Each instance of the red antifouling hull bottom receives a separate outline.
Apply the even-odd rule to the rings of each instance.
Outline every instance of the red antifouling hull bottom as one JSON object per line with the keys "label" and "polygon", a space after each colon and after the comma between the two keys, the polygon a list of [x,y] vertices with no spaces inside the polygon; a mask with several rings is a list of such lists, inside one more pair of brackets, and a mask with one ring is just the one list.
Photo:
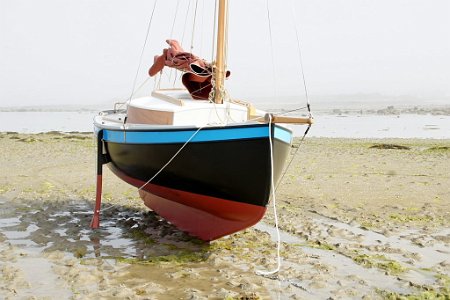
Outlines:
{"label": "red antifouling hull bottom", "polygon": [[266,212],[266,207],[203,195],[169,188],[153,184],[146,184],[142,181],[131,177],[113,168],[114,173],[127,182],[137,187],[145,186],[138,191],[145,205],[179,229],[203,240],[210,241],[239,231],[249,227],[260,221]]}
{"label": "red antifouling hull bottom", "polygon": [[[259,206],[220,199],[211,200],[210,197],[199,195],[187,195],[188,201],[177,202],[158,196],[146,191],[141,190],[139,193],[146,206],[153,210],[159,215],[183,231],[206,241],[210,241],[239,231],[249,227],[257,223],[265,214],[266,208]],[[181,192],[177,191],[178,195]]]}

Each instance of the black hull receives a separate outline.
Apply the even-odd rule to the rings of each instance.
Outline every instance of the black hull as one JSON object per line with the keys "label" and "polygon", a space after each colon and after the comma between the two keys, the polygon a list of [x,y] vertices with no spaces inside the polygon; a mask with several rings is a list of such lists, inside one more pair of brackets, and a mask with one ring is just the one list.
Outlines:
{"label": "black hull", "polygon": [[[280,126],[264,124],[250,124],[238,126],[210,127],[200,130],[193,128],[169,128],[127,131],[98,127],[99,147],[99,175],[101,181],[101,165],[105,163],[119,178],[137,187],[145,205],[179,228],[206,241],[213,240],[244,229],[255,224],[263,217],[271,195],[273,165],[273,179],[275,183],[280,179],[286,159],[290,150],[292,132]],[[95,222],[93,227],[98,226],[99,201],[97,201]],[[97,200],[102,191],[97,189]]]}
{"label": "black hull", "polygon": [[[153,184],[187,192],[261,206],[266,206],[270,196],[271,176],[270,146],[268,139],[255,139],[251,140],[242,140],[198,143],[187,144],[184,148],[151,182]],[[119,170],[130,177],[146,182],[154,176],[172,157],[184,144],[124,144],[107,142],[104,147],[111,160],[113,170]],[[289,144],[276,140],[273,142],[274,162],[274,179],[276,183],[279,179],[290,148]]]}

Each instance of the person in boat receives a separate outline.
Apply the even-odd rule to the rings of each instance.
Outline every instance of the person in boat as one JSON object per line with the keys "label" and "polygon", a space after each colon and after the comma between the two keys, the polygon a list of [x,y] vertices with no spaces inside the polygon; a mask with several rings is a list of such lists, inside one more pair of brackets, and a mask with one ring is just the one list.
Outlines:
{"label": "person in boat", "polygon": [[[165,66],[171,67],[184,72],[182,78],[182,82],[194,99],[204,100],[208,100],[212,86],[211,82],[213,74],[211,64],[189,52],[185,52],[177,40],[165,40],[169,47],[164,49],[162,55],[156,55],[154,58],[154,62],[149,71],[149,75],[152,77],[162,71]],[[227,71],[226,78],[231,74]]]}

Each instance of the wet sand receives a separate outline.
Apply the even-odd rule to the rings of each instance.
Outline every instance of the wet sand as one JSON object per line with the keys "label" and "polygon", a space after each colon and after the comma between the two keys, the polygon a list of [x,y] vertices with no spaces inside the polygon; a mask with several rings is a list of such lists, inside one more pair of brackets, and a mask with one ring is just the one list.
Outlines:
{"label": "wet sand", "polygon": [[0,133],[0,298],[25,298],[29,297],[57,299],[125,298],[134,299],[350,299],[396,299],[404,296],[413,299],[448,299],[450,295],[450,140],[388,140],[308,139],[299,145],[297,141],[292,150],[298,152],[278,188],[276,200],[283,244],[281,248],[282,266],[278,275],[264,276],[256,275],[255,270],[272,270],[276,264],[276,250],[273,212],[271,208],[261,223],[252,228],[207,244],[178,231],[143,206],[134,188],[122,182],[105,168],[104,181],[104,196],[101,229],[94,231],[89,228],[95,192],[95,142],[91,134],[61,133],[32,134]]}

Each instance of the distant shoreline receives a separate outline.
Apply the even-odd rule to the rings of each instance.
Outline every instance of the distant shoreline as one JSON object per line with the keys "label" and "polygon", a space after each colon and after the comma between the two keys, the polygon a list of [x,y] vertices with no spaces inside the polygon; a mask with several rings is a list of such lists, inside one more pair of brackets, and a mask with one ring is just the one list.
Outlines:
{"label": "distant shoreline", "polygon": [[[313,116],[316,121],[309,132],[308,137],[362,138],[398,138],[443,139],[450,138],[450,108],[446,110],[429,110],[421,109],[401,110],[394,107],[389,107],[384,109],[367,112],[363,110],[340,110],[336,109],[327,111],[317,110],[313,111]],[[2,122],[0,126],[0,132],[36,133],[49,132],[93,132],[93,119],[98,114],[97,110],[85,110],[83,111],[18,111],[0,112],[0,118]],[[306,126],[288,126],[294,133],[294,137],[303,136]],[[292,112],[280,110],[274,113],[297,115],[305,115],[304,111],[296,111]]]}
{"label": "distant shoreline", "polygon": [[[419,115],[435,115],[450,116],[450,105],[436,105],[424,106],[414,105],[398,106],[392,105],[367,108],[344,107],[338,109],[335,105],[326,107],[322,106],[315,109],[312,112],[316,114],[327,115],[402,115],[406,114]],[[59,107],[55,106],[26,106],[22,107],[0,107],[0,112],[38,112],[80,112],[84,113],[89,112],[96,113],[106,109],[105,107],[87,106],[63,106]],[[281,108],[270,108],[270,106],[266,107],[265,109],[272,112],[284,114],[293,112],[295,114],[301,113],[305,113],[307,109],[300,109],[298,110],[291,104]]]}

